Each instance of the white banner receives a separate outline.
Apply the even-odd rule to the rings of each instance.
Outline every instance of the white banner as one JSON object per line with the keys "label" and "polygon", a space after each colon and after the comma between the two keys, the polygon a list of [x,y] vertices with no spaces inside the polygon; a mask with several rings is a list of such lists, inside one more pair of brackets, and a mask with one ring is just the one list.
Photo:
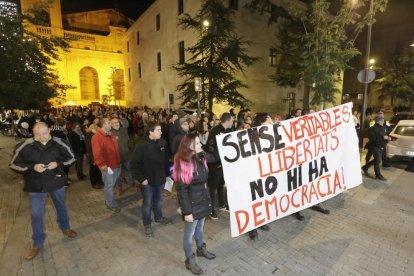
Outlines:
{"label": "white banner", "polygon": [[264,125],[217,136],[217,142],[223,168],[230,211],[231,233],[235,237],[268,223],[284,217],[329,199],[348,189],[355,187],[362,183],[358,139],[352,116],[352,102],[329,109],[285,121],[272,125]]}

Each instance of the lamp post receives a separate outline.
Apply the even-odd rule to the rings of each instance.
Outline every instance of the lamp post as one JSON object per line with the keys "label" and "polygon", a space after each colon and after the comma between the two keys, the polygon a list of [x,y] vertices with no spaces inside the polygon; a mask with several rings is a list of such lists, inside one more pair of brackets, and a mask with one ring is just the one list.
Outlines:
{"label": "lamp post", "polygon": [[[368,73],[365,73],[364,91],[363,98],[362,118],[361,127],[361,141],[363,138],[362,134],[365,127],[365,125],[367,104],[368,84],[369,86],[368,79]],[[372,22],[370,22],[369,21],[368,28],[367,44],[366,49],[366,58],[365,69],[368,69],[370,65],[370,52],[371,44],[372,26]],[[371,18],[372,16],[373,10],[373,0],[371,0],[370,3],[370,11],[369,11]],[[372,18],[371,19],[370,17],[371,21],[372,21]]]}

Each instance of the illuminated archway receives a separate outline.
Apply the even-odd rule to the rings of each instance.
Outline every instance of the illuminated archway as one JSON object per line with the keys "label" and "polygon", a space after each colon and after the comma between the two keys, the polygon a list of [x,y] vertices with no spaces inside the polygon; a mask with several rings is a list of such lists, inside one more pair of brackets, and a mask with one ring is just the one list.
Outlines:
{"label": "illuminated archway", "polygon": [[114,93],[115,100],[125,100],[125,92],[124,75],[124,71],[121,69],[115,69],[112,74],[113,89]]}
{"label": "illuminated archway", "polygon": [[83,67],[80,71],[79,76],[80,74],[80,85],[81,99],[84,100],[99,100],[99,83],[98,74],[96,70],[94,68],[90,67]]}

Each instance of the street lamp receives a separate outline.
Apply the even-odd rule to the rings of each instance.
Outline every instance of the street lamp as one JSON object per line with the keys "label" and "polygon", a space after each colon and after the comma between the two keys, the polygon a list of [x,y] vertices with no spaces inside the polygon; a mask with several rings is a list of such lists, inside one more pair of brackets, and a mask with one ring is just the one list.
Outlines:
{"label": "street lamp", "polygon": [[203,24],[204,27],[208,28],[210,24],[211,23],[207,20],[203,20],[202,24]]}
{"label": "street lamp", "polygon": [[[364,91],[363,98],[362,119],[361,129],[361,142],[363,138],[362,134],[365,127],[366,114],[367,104],[367,97],[369,81],[368,80],[369,74],[365,73]],[[365,69],[368,69],[370,66],[370,51],[371,45],[372,25],[372,17],[370,21],[368,24],[367,47],[366,45],[366,64]],[[371,17],[373,13],[373,0],[371,0],[370,3],[370,9],[369,13]]]}
{"label": "street lamp", "polygon": [[376,61],[376,60],[372,58],[372,59],[369,60],[370,67],[368,68],[373,69],[374,65]]}

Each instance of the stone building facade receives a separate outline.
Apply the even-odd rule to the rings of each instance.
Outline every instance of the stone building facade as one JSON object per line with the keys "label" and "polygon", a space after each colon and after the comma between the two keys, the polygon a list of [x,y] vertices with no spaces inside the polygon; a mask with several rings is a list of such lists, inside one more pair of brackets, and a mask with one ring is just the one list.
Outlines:
{"label": "stone building facade", "polygon": [[[59,105],[69,101],[73,104],[86,105],[92,102],[98,102],[107,101],[108,103],[125,105],[126,91],[122,40],[127,28],[133,21],[114,10],[102,10],[69,14],[62,15],[60,0],[54,0],[50,7],[43,12],[49,20],[49,26],[28,26],[32,31],[45,36],[57,36],[67,38],[70,45],[69,51],[60,51],[60,60],[56,62],[53,69],[57,71],[62,83],[74,86],[76,88],[66,91],[66,99],[53,99],[53,105]],[[36,0],[21,0],[21,8],[23,13],[41,2]]]}
{"label": "stone building facade", "polygon": [[[128,93],[126,99],[128,105],[168,107],[169,94],[174,95],[174,103],[172,107],[177,108],[181,105],[178,99],[179,95],[175,87],[182,81],[171,66],[179,62],[180,48],[186,48],[195,44],[198,34],[190,30],[182,30],[178,25],[179,19],[186,13],[194,16],[201,7],[201,0],[186,0],[180,1],[156,0],[146,12],[139,17],[133,25],[129,28],[124,37],[126,84]],[[273,113],[278,112],[285,115],[289,108],[302,107],[303,87],[287,88],[278,87],[269,77],[276,68],[272,66],[276,61],[277,54],[271,49],[275,39],[276,25],[268,25],[268,16],[250,12],[244,7],[248,0],[222,0],[234,10],[234,21],[238,35],[254,43],[248,48],[249,55],[261,58],[256,64],[247,68],[246,72],[237,76],[241,80],[248,84],[251,88],[240,90],[242,94],[255,104],[249,108],[253,111],[265,111]],[[229,110],[230,106],[215,105],[214,112],[219,113]],[[185,52],[185,60],[189,59],[189,54]]]}

